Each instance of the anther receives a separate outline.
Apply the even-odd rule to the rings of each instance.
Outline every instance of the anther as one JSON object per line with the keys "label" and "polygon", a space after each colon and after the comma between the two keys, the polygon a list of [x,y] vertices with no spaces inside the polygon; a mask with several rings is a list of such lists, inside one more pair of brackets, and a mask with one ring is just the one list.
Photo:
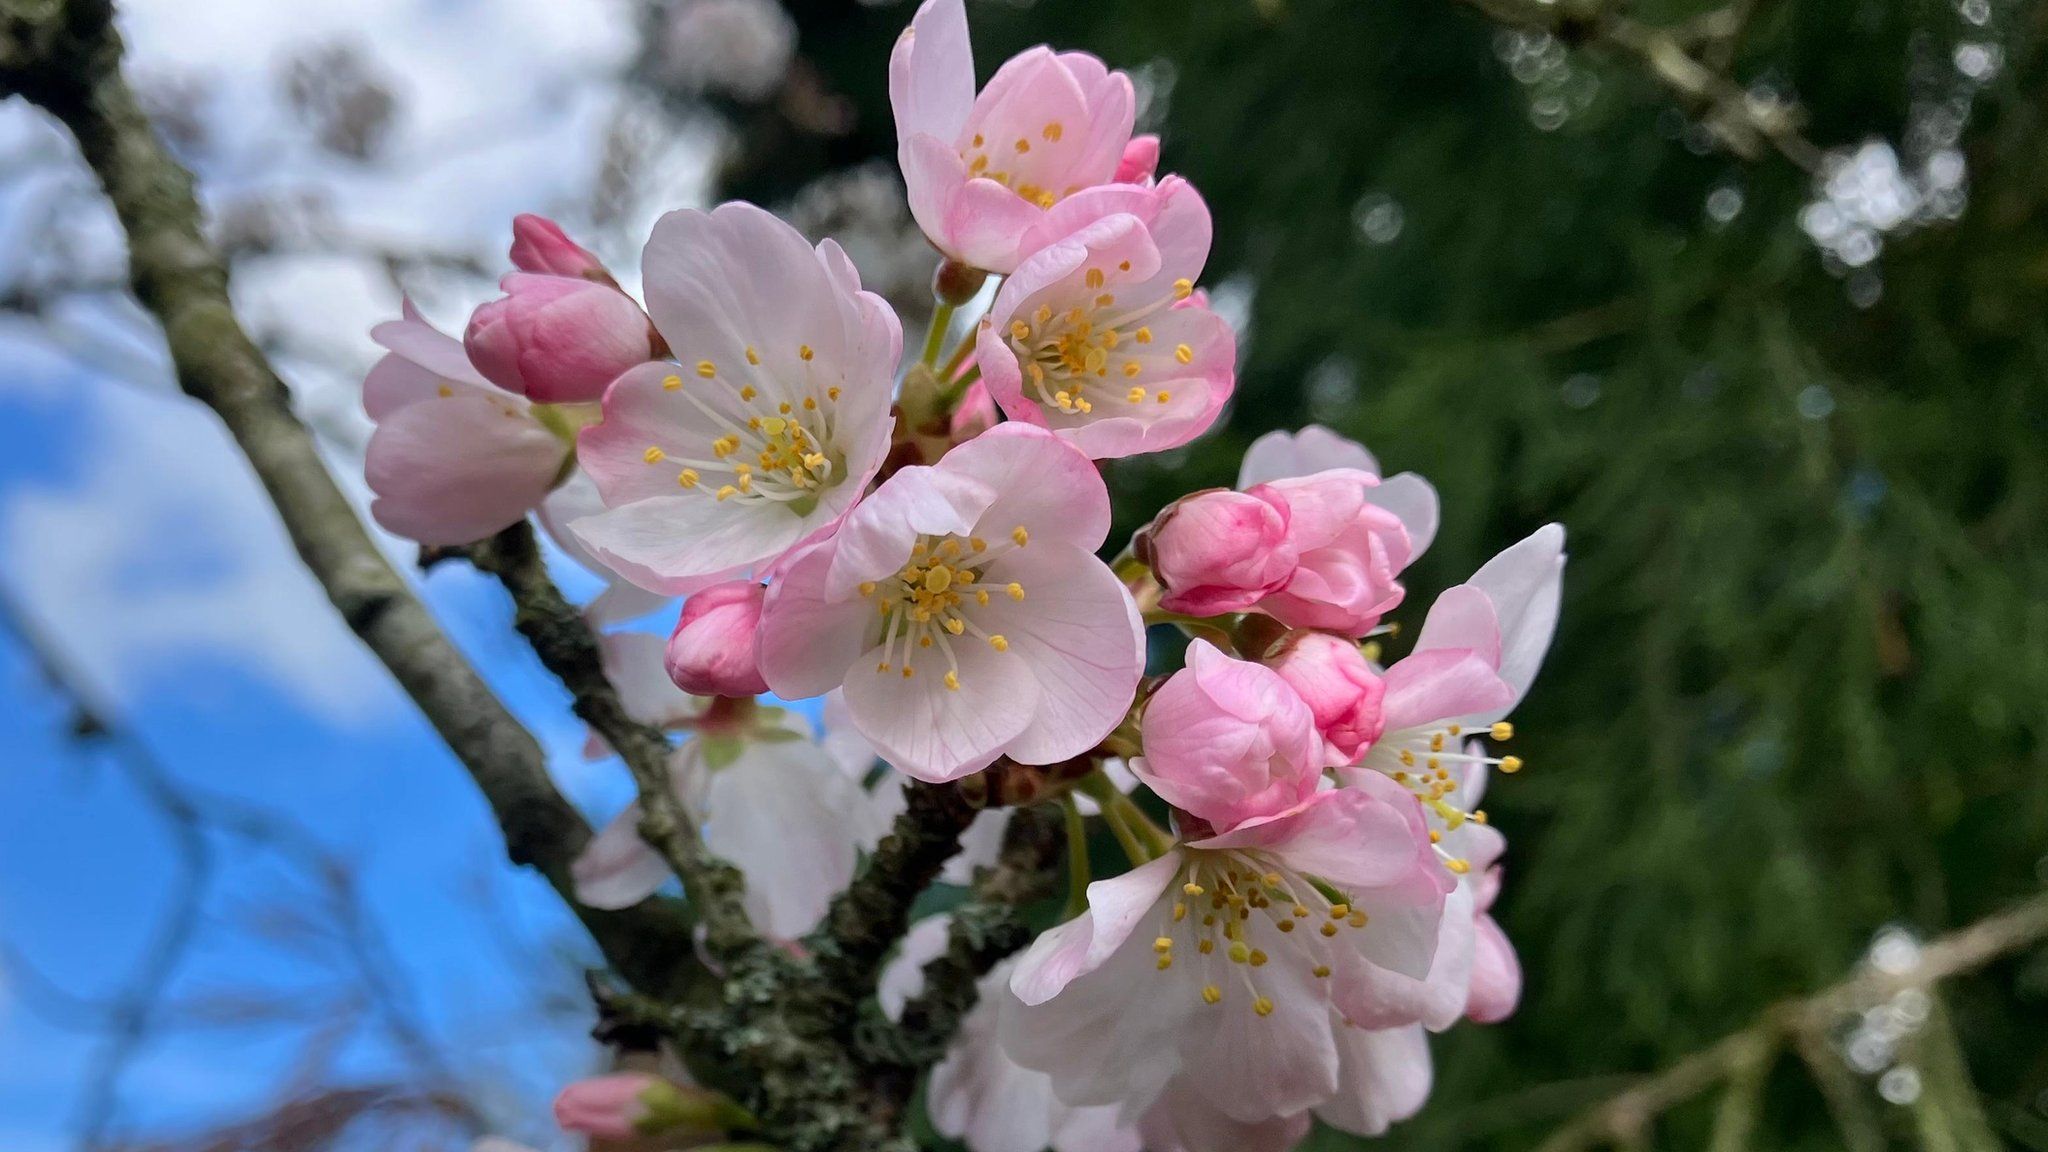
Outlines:
{"label": "anther", "polygon": [[1490,734],[1493,739],[1503,741],[1511,739],[1514,734],[1514,728],[1511,722],[1500,721],[1491,725]]}
{"label": "anther", "polygon": [[1202,987],[1201,994],[1203,1001],[1210,1005],[1218,1004],[1222,998],[1222,990],[1214,984],[1209,984]]}
{"label": "anther", "polygon": [[684,468],[677,476],[677,484],[684,488],[693,488],[699,483],[699,475],[694,469]]}
{"label": "anther", "polygon": [[1253,1002],[1253,1009],[1256,1014],[1261,1017],[1269,1016],[1274,1010],[1274,1002],[1265,996],[1258,996]]}
{"label": "anther", "polygon": [[680,388],[683,382],[681,376],[672,374],[664,377],[662,381],[662,387],[666,390],[674,391]]}
{"label": "anther", "polygon": [[1173,283],[1173,290],[1176,301],[1185,299],[1193,293],[1193,282],[1186,278],[1180,278]]}
{"label": "anther", "polygon": [[944,676],[943,681],[948,690],[958,691],[960,687],[960,683],[957,672],[949,670]]}
{"label": "anther", "polygon": [[1515,756],[1508,756],[1501,759],[1499,767],[1503,773],[1512,774],[1520,771],[1523,766],[1522,758]]}
{"label": "anther", "polygon": [[706,360],[701,360],[696,366],[696,372],[700,377],[708,379],[716,375],[716,368],[713,362]]}
{"label": "anther", "polygon": [[798,353],[801,360],[808,362],[813,359],[814,353],[811,347],[807,344],[800,344]]}
{"label": "anther", "polygon": [[1184,343],[1176,345],[1174,356],[1176,360],[1183,365],[1190,364],[1193,358],[1193,351],[1189,345]]}
{"label": "anther", "polygon": [[1020,525],[1013,529],[1011,536],[1014,542],[1017,546],[1022,547],[1028,544],[1029,536],[1027,529]]}
{"label": "anther", "polygon": [[659,446],[650,446],[643,452],[643,458],[646,463],[652,464],[657,463],[665,458],[665,454]]}
{"label": "anther", "polygon": [[989,644],[995,651],[1002,652],[1006,652],[1009,648],[1009,643],[1004,635],[998,634],[994,634],[989,637]]}

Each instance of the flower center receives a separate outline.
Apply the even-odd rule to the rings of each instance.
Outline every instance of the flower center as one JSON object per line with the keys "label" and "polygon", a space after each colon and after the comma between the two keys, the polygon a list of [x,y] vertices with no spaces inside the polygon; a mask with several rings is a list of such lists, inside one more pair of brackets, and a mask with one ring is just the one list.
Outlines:
{"label": "flower center", "polygon": [[[1150,391],[1139,381],[1167,350],[1155,344],[1154,331],[1145,323],[1151,316],[1193,293],[1190,280],[1176,280],[1172,295],[1137,308],[1118,311],[1116,294],[1104,290],[1109,275],[1100,267],[1089,267],[1083,272],[1083,283],[1092,294],[1087,302],[1057,313],[1050,305],[1041,305],[1029,319],[1018,318],[1009,323],[1008,340],[1039,403],[1066,414],[1090,415],[1096,401],[1119,392],[1125,405],[1171,402],[1169,390]],[[1170,351],[1177,365],[1191,364],[1194,352],[1187,344],[1176,344]],[[1117,269],[1128,272],[1129,262],[1124,260]],[[1111,383],[1112,371],[1122,383]]]}
{"label": "flower center", "polygon": [[1051,189],[1059,173],[1065,170],[1071,147],[1062,147],[1067,134],[1062,123],[1055,121],[1043,124],[1035,136],[1021,135],[1008,139],[992,140],[983,132],[976,132],[960,152],[970,178],[992,179],[1043,210],[1050,208],[1060,200],[1080,190],[1080,186],[1069,184],[1057,193]]}
{"label": "flower center", "polygon": [[[1382,771],[1415,795],[1420,803],[1444,822],[1446,830],[1457,830],[1468,820],[1483,824],[1488,821],[1484,810],[1466,811],[1455,802],[1464,780],[1464,772],[1453,773],[1454,766],[1493,766],[1510,775],[1520,770],[1523,763],[1519,756],[1489,756],[1477,737],[1483,735],[1502,742],[1513,737],[1514,725],[1500,720],[1481,733],[1468,733],[1459,723],[1389,732],[1369,751],[1362,765]],[[1449,855],[1439,846],[1438,853],[1452,872],[1463,876],[1470,868],[1469,860]],[[1430,836],[1433,846],[1441,840],[1441,833],[1432,829]]]}
{"label": "flower center", "polygon": [[803,368],[801,382],[786,381],[762,368],[759,352],[747,347],[744,364],[724,367],[702,359],[688,373],[725,390],[709,397],[681,371],[664,377],[662,387],[691,404],[719,431],[698,453],[685,446],[649,445],[642,457],[649,465],[679,465],[675,483],[685,490],[704,490],[716,499],[782,503],[801,516],[815,508],[819,493],[844,471],[844,454],[835,441],[835,409],[842,390],[836,385],[821,386],[812,373],[813,349],[800,344],[797,357]]}
{"label": "flower center", "polygon": [[950,691],[960,688],[960,664],[953,644],[968,637],[1001,653],[1010,650],[1006,636],[988,631],[973,621],[974,609],[989,606],[996,595],[1021,602],[1026,594],[1021,582],[994,584],[986,578],[989,563],[1028,544],[1027,529],[1018,525],[1007,540],[992,544],[981,537],[921,536],[900,571],[883,580],[862,582],[857,591],[877,606],[878,620],[872,635],[884,651],[876,669],[878,674],[898,673],[905,679],[913,678],[926,657],[944,661],[943,683]]}
{"label": "flower center", "polygon": [[1261,990],[1260,969],[1274,961],[1304,966],[1318,981],[1331,977],[1340,935],[1367,927],[1369,916],[1351,905],[1329,885],[1255,853],[1183,849],[1186,862],[1176,880],[1179,886],[1153,944],[1157,971],[1192,971],[1199,980],[1199,996],[1210,1006],[1241,996],[1261,1019],[1274,1011],[1274,1002]]}

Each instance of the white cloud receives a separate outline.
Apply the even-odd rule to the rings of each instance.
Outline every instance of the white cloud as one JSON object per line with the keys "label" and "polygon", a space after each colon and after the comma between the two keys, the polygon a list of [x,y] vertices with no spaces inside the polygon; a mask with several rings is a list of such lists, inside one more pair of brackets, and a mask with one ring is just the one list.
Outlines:
{"label": "white cloud", "polygon": [[84,379],[73,385],[73,403],[91,414],[82,439],[92,445],[72,478],[22,482],[0,500],[0,553],[26,605],[67,641],[67,650],[97,685],[130,703],[173,676],[190,673],[193,657],[233,660],[275,684],[330,721],[360,723],[386,712],[398,699],[372,657],[357,643],[300,562],[248,466],[212,415],[193,402]]}

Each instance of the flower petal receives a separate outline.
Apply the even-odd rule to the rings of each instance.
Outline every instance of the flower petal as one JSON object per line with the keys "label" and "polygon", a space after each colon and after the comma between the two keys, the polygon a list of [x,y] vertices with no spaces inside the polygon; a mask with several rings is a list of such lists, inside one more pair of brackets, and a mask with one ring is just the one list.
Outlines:
{"label": "flower petal", "polygon": [[431,546],[473,543],[517,522],[546,497],[568,453],[562,441],[506,400],[474,392],[408,405],[390,413],[377,427],[366,450],[365,475],[376,496],[370,510],[379,523],[392,532]]}
{"label": "flower petal", "polygon": [[1170,853],[1117,876],[1092,882],[1088,888],[1088,912],[1040,935],[1020,959],[1008,987],[1026,1005],[1039,1006],[1061,995],[1076,979],[1100,968],[1123,944],[1162,897],[1181,864],[1178,854]]}
{"label": "flower petal", "polygon": [[642,814],[638,803],[630,805],[594,836],[570,866],[577,901],[594,909],[615,910],[630,907],[653,895],[670,877],[670,871],[658,853],[641,839],[637,828]]}
{"label": "flower petal", "polygon": [[[1076,756],[1095,746],[1120,723],[1132,701],[1145,664],[1144,626],[1124,583],[1087,549],[1035,541],[990,563],[987,576],[994,584],[1018,583],[1026,592],[1023,600],[995,595],[989,605],[973,610],[975,625],[1006,638],[1009,648],[994,666],[1011,687],[995,689],[1029,695],[1035,708],[1028,726],[1009,740],[1003,751],[1024,764],[1048,764]],[[987,646],[969,643],[965,648],[978,653]],[[1036,686],[1026,694],[1018,689],[1022,683]],[[969,674],[963,667],[961,678],[964,689]]]}

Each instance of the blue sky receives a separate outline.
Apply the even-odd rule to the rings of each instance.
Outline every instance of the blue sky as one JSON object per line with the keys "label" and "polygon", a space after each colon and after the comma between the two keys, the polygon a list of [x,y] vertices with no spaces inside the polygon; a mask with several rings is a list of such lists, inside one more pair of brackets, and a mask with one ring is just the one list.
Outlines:
{"label": "blue sky", "polygon": [[[473,1073],[488,1094],[507,1079],[525,1089],[503,1122],[531,1121],[550,1085],[591,1056],[574,1018],[536,1021],[535,988],[574,991],[577,930],[543,885],[505,865],[487,812],[458,765],[308,585],[289,586],[273,613],[290,627],[272,630],[259,611],[248,634],[209,644],[176,627],[107,642],[103,631],[70,627],[79,612],[108,615],[96,595],[129,600],[117,617],[179,610],[232,631],[234,604],[208,609],[199,589],[246,589],[250,570],[277,581],[292,559],[275,521],[224,527],[217,508],[252,505],[252,486],[192,405],[76,374],[51,388],[0,391],[0,577],[177,779],[296,821],[360,871],[364,903],[394,948],[393,968],[436,1043],[452,1053],[499,1046]],[[69,737],[66,708],[41,686],[25,651],[0,647],[0,764],[0,932],[9,946],[70,992],[92,999],[118,989],[144,959],[176,887],[180,857],[168,828],[106,753]],[[172,986],[174,999],[214,1002],[226,995],[304,997],[333,984],[334,958],[249,931],[244,919],[272,902],[310,904],[303,881],[263,853],[224,853],[199,946]],[[430,604],[555,755],[565,790],[600,817],[624,804],[628,785],[615,766],[580,760],[581,728],[509,627],[509,608],[498,591],[473,573],[452,567],[424,581]],[[230,1117],[276,1090],[278,1073],[309,1029],[180,1029],[138,1061],[126,1081],[126,1115],[180,1125]],[[92,1037],[49,1017],[47,998],[19,985],[0,992],[0,1145],[21,1152],[62,1147],[98,1049]],[[126,548],[90,548],[94,578],[55,595],[39,573],[75,564],[40,547],[32,533],[66,513],[137,528],[98,495],[95,458],[117,447],[126,477],[150,478],[175,455],[216,457],[211,468],[185,471],[219,481],[163,493],[136,517],[152,520]],[[361,1028],[342,1064],[371,1079],[402,1065],[375,1026]],[[162,438],[124,443],[117,428],[137,416]],[[564,581],[590,591],[588,578],[564,569]]]}
{"label": "blue sky", "polygon": [[[154,333],[120,305],[68,304],[39,325],[0,318],[0,582],[177,780],[301,825],[359,876],[360,901],[392,953],[380,967],[493,1128],[538,1143],[548,1140],[547,1097],[592,1059],[579,972],[594,957],[551,891],[508,865],[486,809],[456,762],[326,605],[217,421],[172,389]],[[120,7],[136,76],[193,83],[209,140],[191,158],[217,220],[263,200],[310,204],[334,231],[391,247],[453,250],[500,262],[515,211],[577,212],[597,182],[606,131],[635,124],[636,109],[614,77],[633,49],[631,13],[618,0],[350,0],[330,5],[129,0]],[[15,642],[0,636],[0,943],[71,995],[93,1001],[120,989],[149,957],[181,873],[177,842],[110,755],[67,736],[68,715]],[[334,941],[292,923],[320,920],[322,894],[275,854],[216,840],[219,863],[196,944],[167,991],[190,1021],[143,1050],[122,1079],[121,1115],[154,1136],[242,1118],[275,1094],[297,1053],[331,1039],[341,1077],[374,1083],[413,1065],[376,1018],[326,1037],[322,1028],[356,1010],[327,1001],[353,963]],[[375,353],[367,328],[397,313],[398,291],[375,261],[317,252],[249,260],[236,270],[236,307],[253,332],[291,350],[278,361],[350,493],[361,499],[358,386]],[[64,136],[19,104],[0,106],[0,288],[118,266],[118,237]],[[629,784],[616,764],[583,762],[581,726],[513,631],[503,594],[474,573],[452,565],[422,581],[427,602],[550,751],[562,788],[597,820],[626,803]],[[106,1044],[29,981],[0,975],[0,1149],[29,1152],[72,1148],[85,1085]],[[278,62],[295,51],[334,42],[362,45],[399,103],[386,160],[361,165],[320,152],[278,99]],[[698,201],[708,142],[671,136],[652,147],[646,195],[626,200],[610,232],[585,236],[632,280],[632,240],[658,212]],[[487,280],[407,282],[430,316],[451,328],[492,289]],[[222,1023],[258,1006],[297,1010],[305,1023],[254,1028]],[[597,585],[564,561],[557,575],[576,597]]]}

